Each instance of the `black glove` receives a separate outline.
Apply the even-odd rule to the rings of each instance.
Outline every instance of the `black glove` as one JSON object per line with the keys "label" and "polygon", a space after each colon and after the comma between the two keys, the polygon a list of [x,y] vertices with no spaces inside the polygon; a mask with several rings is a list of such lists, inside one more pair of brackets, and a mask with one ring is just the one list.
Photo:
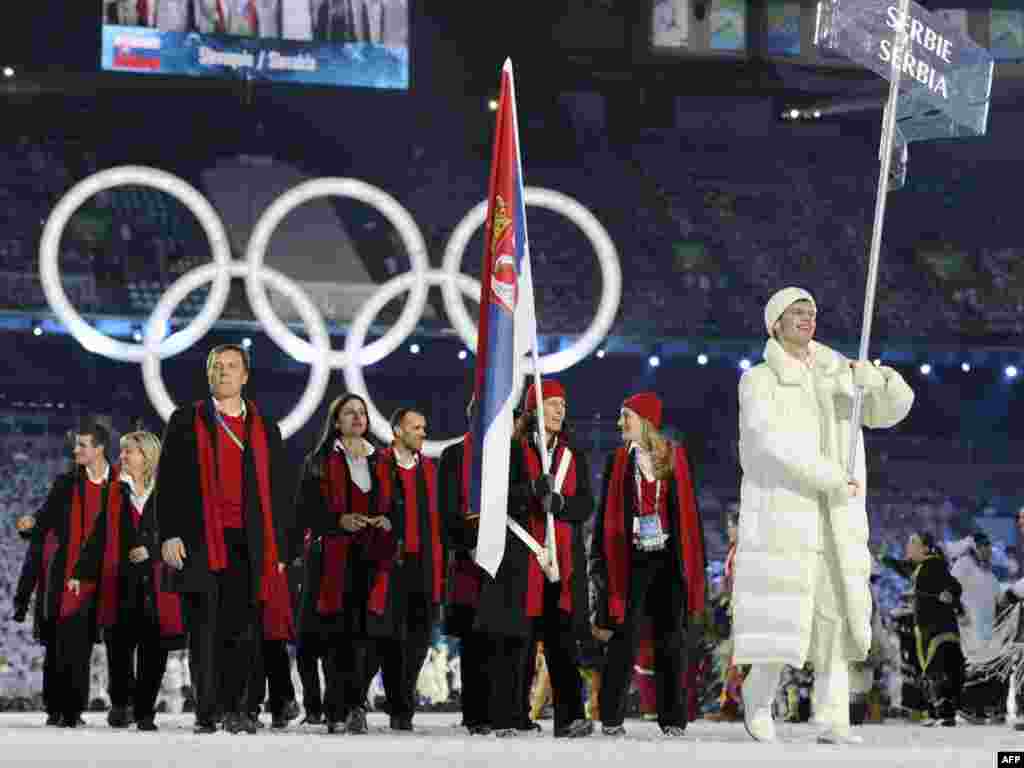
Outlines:
{"label": "black glove", "polygon": [[531,493],[537,498],[542,498],[553,492],[553,480],[551,476],[543,473],[540,477],[530,483]]}
{"label": "black glove", "polygon": [[27,529],[17,531],[19,538],[25,541],[31,540],[33,531],[32,527]]}
{"label": "black glove", "polygon": [[563,496],[558,493],[552,492],[549,497],[550,499],[550,512],[556,517],[562,512],[565,506],[565,501]]}
{"label": "black glove", "polygon": [[1012,588],[1006,590],[1003,595],[1004,601],[1007,606],[1011,606],[1018,602],[1022,599],[1018,597]]}
{"label": "black glove", "polygon": [[15,605],[15,609],[12,617],[12,621],[19,623],[25,622],[27,615],[27,606],[23,605]]}

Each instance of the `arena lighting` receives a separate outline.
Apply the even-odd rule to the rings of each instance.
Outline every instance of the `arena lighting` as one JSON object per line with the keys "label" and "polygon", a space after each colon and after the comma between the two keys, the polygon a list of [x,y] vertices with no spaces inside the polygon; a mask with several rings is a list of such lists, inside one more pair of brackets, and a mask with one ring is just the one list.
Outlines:
{"label": "arena lighting", "polygon": [[487,104],[489,111],[494,112],[498,110],[499,103],[497,99],[491,98]]}
{"label": "arena lighting", "polygon": [[706,354],[701,353],[697,357],[697,362],[699,366],[704,366],[708,364],[708,358]]}
{"label": "arena lighting", "polygon": [[876,367],[877,367],[881,366],[882,362],[881,358],[876,358],[873,362]]}
{"label": "arena lighting", "polygon": [[599,348],[596,353],[596,357],[599,359],[603,359],[604,358],[606,354],[606,350],[603,348]]}
{"label": "arena lighting", "polygon": [[800,116],[800,110],[796,109],[791,109],[788,114],[790,119],[797,120]]}
{"label": "arena lighting", "polygon": [[36,324],[33,328],[33,335],[37,337],[41,336],[43,334],[43,330],[41,326]]}
{"label": "arena lighting", "polygon": [[416,355],[420,353],[421,349],[420,345],[414,342],[409,348],[410,354]]}
{"label": "arena lighting", "polygon": [[132,332],[132,337],[133,341],[137,343],[141,342],[143,338],[143,334],[141,328],[135,327]]}
{"label": "arena lighting", "polygon": [[660,357],[657,355],[651,355],[648,359],[648,365],[653,368],[656,368],[660,366]]}
{"label": "arena lighting", "polygon": [[932,366],[928,363],[923,363],[919,369],[921,374],[927,376],[931,374],[932,370]]}
{"label": "arena lighting", "polygon": [[8,66],[3,68],[3,74],[5,78],[12,78],[15,74],[15,70],[11,67]]}
{"label": "arena lighting", "polygon": [[822,115],[821,111],[819,110],[814,110],[813,113],[813,117],[816,119],[820,119]]}
{"label": "arena lighting", "polygon": [[1017,367],[1013,365],[1006,366],[1004,371],[1006,378],[1011,379],[1015,379],[1018,375],[1019,371]]}
{"label": "arena lighting", "polygon": [[244,337],[241,342],[241,346],[245,349],[250,349],[252,345],[252,340],[248,337]]}
{"label": "arena lighting", "polygon": [[739,362],[739,368],[745,371],[750,370],[751,364],[750,359],[744,358]]}
{"label": "arena lighting", "polygon": [[967,362],[963,362],[961,365],[961,370],[965,373],[969,373],[971,370],[971,365]]}
{"label": "arena lighting", "polygon": [[468,356],[468,351],[464,349],[459,351],[458,355],[458,359],[461,360],[466,360]]}

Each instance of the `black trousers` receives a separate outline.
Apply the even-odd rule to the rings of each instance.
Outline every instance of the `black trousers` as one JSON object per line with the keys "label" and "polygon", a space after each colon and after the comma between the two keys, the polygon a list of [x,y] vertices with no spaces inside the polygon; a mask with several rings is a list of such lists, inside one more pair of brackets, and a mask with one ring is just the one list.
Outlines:
{"label": "black trousers", "polygon": [[[55,630],[56,624],[54,620],[49,619],[42,622],[40,628],[40,639],[44,646],[44,656],[42,682],[42,696],[44,707],[48,715],[61,715],[60,703],[56,688],[58,671],[57,666],[56,634]],[[88,702],[83,703],[83,710]]]}
{"label": "black trousers", "polygon": [[555,730],[567,727],[576,720],[585,719],[581,679],[577,669],[577,639],[569,617],[559,610],[560,584],[545,581],[543,615],[533,620],[533,635],[525,660],[526,666],[523,673],[527,712],[529,712],[529,695],[536,667],[535,658],[538,640],[543,642],[545,659],[552,688]]}
{"label": "black trousers", "polygon": [[653,621],[656,694],[659,726],[687,726],[686,691],[683,675],[687,662],[687,650],[682,622],[687,614],[685,604],[674,608],[670,605],[672,592],[678,591],[679,580],[673,555],[669,550],[655,553],[633,551],[627,611],[623,624],[615,630],[609,642],[599,701],[602,721],[605,726],[617,726],[623,723],[633,667],[640,639],[641,620],[645,614]]}
{"label": "black trousers", "polygon": [[[324,667],[325,681],[324,713],[328,722],[343,722],[354,709],[365,706],[369,686],[382,661],[365,634],[338,632],[328,636]],[[389,706],[393,695],[388,692]]]}
{"label": "black trousers", "polygon": [[319,634],[309,633],[300,637],[296,650],[296,664],[303,690],[303,707],[307,716],[314,715],[323,715],[325,711],[325,706],[320,674],[320,668],[323,663],[326,677],[326,645]]}
{"label": "black trousers", "polygon": [[534,644],[526,638],[516,636],[484,635],[480,638],[486,654],[487,683],[487,711],[490,725],[494,730],[517,729],[525,726],[524,696],[528,696],[528,679],[525,674],[527,657]]}
{"label": "black trousers", "polygon": [[960,704],[963,685],[965,660],[959,643],[946,642],[939,645],[925,672],[926,684],[929,690],[931,716],[945,719],[955,717]]}
{"label": "black trousers", "polygon": [[463,716],[463,725],[468,728],[487,725],[491,725],[489,707],[491,688],[489,681],[488,656],[488,635],[470,630],[461,637],[461,657],[460,661],[461,683],[461,701]]}
{"label": "black trousers", "polygon": [[[55,643],[54,675],[51,684],[51,696],[55,703],[55,711],[69,721],[76,720],[87,707],[90,687],[90,668],[93,644],[96,637],[95,624],[95,601],[91,601],[75,615],[57,621],[54,633]],[[54,650],[48,646],[48,652]]]}
{"label": "black trousers", "polygon": [[190,669],[196,698],[196,720],[202,722],[212,721],[222,714],[246,712],[245,691],[255,652],[254,644],[259,617],[258,605],[254,603],[251,591],[248,555],[244,531],[229,529],[224,532],[228,563],[226,570],[212,575],[211,584],[206,592],[182,594],[183,616],[189,636]]}
{"label": "black trousers", "polygon": [[[416,708],[416,685],[420,671],[429,650],[432,630],[432,598],[426,590],[430,587],[423,584],[423,566],[417,559],[408,558],[394,569],[390,586],[396,622],[393,634],[374,643],[379,657],[391,718],[412,719]],[[375,664],[371,648],[368,653],[368,662]]]}
{"label": "black trousers", "polygon": [[168,654],[162,643],[158,624],[145,614],[144,605],[137,601],[137,612],[123,612],[118,623],[105,632],[108,669],[108,690],[112,707],[133,706],[136,721],[151,719],[155,713],[155,707],[165,671]]}
{"label": "black trousers", "polygon": [[291,675],[291,661],[287,647],[287,640],[263,640],[254,643],[254,657],[247,689],[248,713],[258,716],[265,701],[269,712],[275,716],[280,714],[287,703],[295,700],[296,694]]}

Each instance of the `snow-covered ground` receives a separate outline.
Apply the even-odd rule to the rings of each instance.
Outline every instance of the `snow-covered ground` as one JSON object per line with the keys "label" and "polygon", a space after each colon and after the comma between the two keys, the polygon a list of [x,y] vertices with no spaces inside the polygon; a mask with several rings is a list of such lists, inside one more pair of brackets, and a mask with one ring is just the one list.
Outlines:
{"label": "snow-covered ground", "polygon": [[192,715],[158,716],[159,733],[116,731],[107,728],[104,714],[86,714],[87,727],[71,730],[46,728],[41,713],[0,714],[0,764],[13,766],[103,766],[109,768],[147,765],[198,768],[237,766],[285,768],[313,768],[356,764],[376,768],[423,766],[463,766],[487,768],[526,764],[571,768],[613,763],[630,768],[755,765],[766,764],[848,766],[857,768],[995,766],[997,750],[1024,749],[1024,735],[1004,726],[961,726],[951,729],[928,729],[899,722],[856,729],[866,739],[863,745],[840,747],[817,745],[811,726],[779,725],[780,743],[753,744],[741,724],[691,723],[684,740],[664,741],[656,724],[627,720],[628,737],[614,740],[600,735],[580,740],[553,740],[547,720],[544,735],[507,738],[470,737],[458,727],[458,714],[418,714],[413,734],[391,734],[385,715],[370,713],[368,736],[326,736],[324,727],[294,726],[285,732],[260,731],[259,735],[192,735]]}

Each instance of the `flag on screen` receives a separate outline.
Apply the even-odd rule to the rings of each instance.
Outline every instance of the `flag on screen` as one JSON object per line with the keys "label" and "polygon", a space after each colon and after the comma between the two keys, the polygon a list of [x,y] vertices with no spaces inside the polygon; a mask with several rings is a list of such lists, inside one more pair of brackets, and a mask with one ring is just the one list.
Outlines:
{"label": "flag on screen", "polygon": [[501,564],[505,546],[511,437],[513,433],[513,413],[521,360],[536,341],[536,320],[526,225],[524,191],[515,102],[512,62],[507,59],[503,68],[490,175],[485,236],[475,383],[476,406],[473,413],[470,506],[481,514],[475,561],[493,576]]}

